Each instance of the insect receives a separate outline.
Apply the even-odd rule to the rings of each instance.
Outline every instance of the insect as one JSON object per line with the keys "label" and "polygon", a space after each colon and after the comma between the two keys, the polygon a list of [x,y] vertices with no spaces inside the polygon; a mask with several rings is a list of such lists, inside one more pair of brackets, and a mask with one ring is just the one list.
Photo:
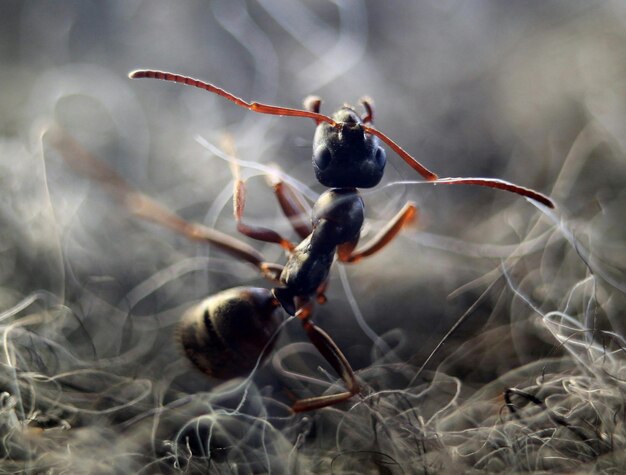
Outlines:
{"label": "insect", "polygon": [[386,135],[373,127],[374,107],[369,99],[360,100],[365,112],[362,116],[349,106],[344,106],[331,117],[320,113],[321,100],[314,96],[307,97],[301,110],[245,101],[214,85],[181,75],[152,70],[138,70],[129,74],[130,79],[153,78],[184,84],[209,91],[249,110],[264,114],[310,118],[317,124],[313,142],[313,166],[317,180],[328,189],[313,206],[309,225],[301,219],[307,213],[298,193],[280,180],[273,185],[281,208],[301,240],[297,245],[269,228],[248,225],[244,222],[245,186],[237,177],[234,189],[234,213],[239,232],[251,239],[282,245],[287,255],[285,266],[267,262],[259,252],[245,242],[211,228],[184,220],[133,188],[106,166],[92,158],[72,139],[58,132],[51,135],[57,148],[68,150],[70,164],[87,175],[103,183],[136,215],[161,224],[194,240],[210,243],[236,258],[252,264],[261,274],[275,285],[272,289],[239,287],[217,293],[189,310],[183,317],[179,330],[179,339],[187,356],[197,368],[212,377],[227,379],[248,373],[268,354],[281,321],[280,308],[300,320],[311,342],[341,377],[347,390],[336,394],[298,400],[292,407],[295,412],[312,410],[336,404],[349,399],[360,392],[360,385],[349,363],[332,338],[311,320],[314,301],[325,302],[324,291],[331,266],[336,258],[343,263],[356,262],[375,253],[387,245],[406,224],[416,219],[418,211],[414,203],[408,202],[371,241],[357,249],[364,218],[364,205],[357,189],[375,187],[382,179],[386,163],[386,153],[380,142],[385,143],[426,180],[438,184],[469,184],[500,189],[520,195],[552,208],[555,204],[542,193],[501,180],[488,178],[440,178],[421,164]]}

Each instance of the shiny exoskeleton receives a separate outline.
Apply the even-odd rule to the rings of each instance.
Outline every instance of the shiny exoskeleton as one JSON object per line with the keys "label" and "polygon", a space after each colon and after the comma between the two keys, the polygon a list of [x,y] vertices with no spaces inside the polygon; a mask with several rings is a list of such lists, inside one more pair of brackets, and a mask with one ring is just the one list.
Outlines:
{"label": "shiny exoskeleton", "polygon": [[248,373],[253,369],[262,353],[272,349],[268,344],[279,327],[281,320],[278,310],[279,305],[266,288],[254,288],[238,287],[221,292],[190,308],[183,317],[180,325],[178,338],[189,360],[208,375],[221,379],[228,379]]}
{"label": "shiny exoskeleton", "polygon": [[[242,288],[223,292],[212,297],[199,307],[193,309],[184,317],[181,332],[181,342],[189,359],[199,368],[211,376],[223,378],[248,373],[271,346],[271,337],[276,328],[275,309],[280,304],[287,313],[302,318],[309,337],[337,370],[346,377],[350,391],[340,396],[346,398],[358,391],[358,385],[346,360],[330,338],[310,322],[310,301],[313,296],[321,297],[339,246],[346,245],[353,249],[358,241],[364,220],[364,203],[356,189],[376,186],[383,177],[387,156],[376,137],[365,133],[362,119],[351,107],[343,107],[332,117],[341,127],[334,127],[325,122],[318,124],[313,145],[313,165],[318,181],[331,189],[322,194],[313,206],[310,228],[299,228],[304,239],[295,246],[287,244],[288,259],[278,277],[280,285],[271,290]],[[244,192],[242,183],[235,188],[236,218],[240,223],[239,230],[252,238],[284,244],[285,239],[270,230],[250,227],[242,223],[243,199],[237,196]],[[332,403],[326,398],[314,398],[296,403],[297,410],[311,409]],[[368,116],[371,121],[371,104],[367,103]]]}
{"label": "shiny exoskeleton", "polygon": [[362,120],[352,108],[344,107],[332,117],[341,127],[334,127],[324,122],[317,126],[313,144],[313,165],[317,179],[322,185],[333,188],[322,194],[313,207],[312,218],[312,231],[292,252],[279,278],[284,287],[274,289],[274,294],[288,313],[294,314],[296,310],[293,300],[297,297],[306,299],[315,293],[326,280],[339,245],[358,242],[364,219],[364,204],[356,188],[369,188],[377,185],[383,177],[386,160],[386,153],[375,136],[366,135],[362,126]]}
{"label": "shiny exoskeleton", "polygon": [[184,220],[131,187],[111,170],[90,156],[74,141],[58,128],[49,133],[53,144],[62,151],[70,164],[84,173],[104,183],[127,208],[140,217],[157,222],[194,240],[209,243],[257,268],[261,274],[275,284],[272,289],[240,287],[219,292],[192,308],[183,317],[178,336],[187,357],[198,368],[209,376],[224,379],[247,374],[268,355],[281,322],[280,308],[300,319],[311,342],[342,378],[346,386],[346,392],[300,400],[293,405],[293,411],[305,411],[332,405],[349,399],[360,391],[357,379],[347,360],[329,335],[313,323],[311,318],[313,301],[325,302],[324,292],[331,267],[335,259],[345,263],[356,262],[379,251],[397,235],[404,226],[416,219],[417,209],[413,203],[407,203],[369,243],[357,249],[364,218],[364,205],[357,189],[375,187],[383,177],[387,157],[379,139],[389,146],[410,166],[433,184],[468,184],[501,189],[524,196],[549,207],[554,207],[553,201],[540,193],[502,180],[489,178],[439,178],[384,134],[373,127],[373,106],[369,99],[360,100],[366,112],[361,117],[352,107],[344,106],[331,117],[319,113],[321,100],[313,96],[305,99],[305,109],[294,109],[245,101],[218,87],[186,76],[151,70],[139,70],[130,74],[130,78],[153,78],[176,82],[204,89],[231,101],[237,105],[259,113],[313,119],[317,125],[313,143],[313,166],[317,180],[330,189],[321,195],[313,207],[309,225],[303,219],[305,212],[301,197],[292,189],[280,181],[274,182],[274,190],[283,211],[302,240],[296,245],[271,229],[246,225],[243,221],[245,187],[241,180],[235,179],[234,208],[239,231],[252,239],[280,244],[286,251],[287,261],[284,266],[266,262],[260,253],[244,242],[210,228]]}
{"label": "shiny exoskeleton", "polygon": [[364,211],[363,202],[356,189],[338,188],[325,192],[315,204],[313,215],[313,231],[292,252],[280,276],[280,280],[284,287],[274,288],[274,294],[288,313],[294,315],[296,310],[294,301],[296,297],[307,298],[314,294],[327,279],[338,245],[357,240],[364,220]]}

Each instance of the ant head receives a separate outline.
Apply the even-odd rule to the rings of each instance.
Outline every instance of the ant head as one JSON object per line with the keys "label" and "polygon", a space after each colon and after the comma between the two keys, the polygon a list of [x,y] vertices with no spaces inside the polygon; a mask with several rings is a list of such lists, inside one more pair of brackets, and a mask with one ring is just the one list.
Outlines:
{"label": "ant head", "polygon": [[386,162],[386,154],[384,150],[379,144],[377,137],[365,132],[362,120],[352,108],[345,106],[338,111],[332,117],[336,124],[332,125],[326,122],[319,123],[316,130],[313,143],[313,165],[317,180],[326,187],[349,188],[368,188],[376,186],[382,178]]}
{"label": "ant head", "polygon": [[386,162],[385,151],[378,145],[378,139],[382,140],[412,168],[431,183],[455,185],[461,184],[481,186],[499,189],[527,197],[551,208],[555,207],[554,202],[541,193],[506,181],[493,178],[440,178],[400,147],[397,143],[380,131],[371,126],[373,109],[369,98],[360,100],[366,110],[366,115],[361,119],[351,107],[346,106],[339,110],[332,118],[319,113],[321,99],[311,96],[305,100],[305,110],[276,106],[255,102],[248,102],[214,85],[185,76],[156,70],[135,70],[128,75],[132,78],[152,78],[175,82],[199,88],[218,95],[242,107],[258,113],[273,115],[296,117],[305,117],[313,120],[318,124],[314,138],[313,151],[313,163],[318,181],[327,187],[350,188],[366,188],[375,186],[381,180]]}

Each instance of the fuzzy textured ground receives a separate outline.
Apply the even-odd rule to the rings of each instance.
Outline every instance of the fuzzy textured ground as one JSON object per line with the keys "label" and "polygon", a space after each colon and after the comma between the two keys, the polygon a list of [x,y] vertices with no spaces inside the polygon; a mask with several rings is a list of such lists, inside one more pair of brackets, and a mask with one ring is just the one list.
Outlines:
{"label": "fuzzy textured ground", "polygon": [[[256,473],[419,474],[454,473],[623,473],[626,449],[626,294],[626,142],[626,8],[622,2],[557,1],[503,2],[334,0],[327,2],[263,0],[62,2],[3,2],[0,8],[0,404],[0,473]],[[430,186],[389,150],[387,174],[380,186],[364,192],[367,220],[364,237],[372,236],[409,199],[420,206],[420,221],[378,254],[354,266],[333,266],[326,305],[316,307],[316,322],[332,335],[356,370],[364,391],[345,404],[295,416],[288,410],[295,399],[342,390],[336,374],[312,348],[296,320],[286,320],[271,356],[248,377],[224,382],[210,380],[191,368],[174,339],[179,318],[191,304],[228,287],[265,284],[252,267],[131,215],[100,184],[75,173],[47,141],[44,130],[59,124],[89,151],[139,189],[182,216],[234,235],[231,169],[216,150],[225,132],[234,138],[248,190],[247,220],[290,233],[265,178],[275,166],[311,201],[322,191],[309,165],[314,124],[309,120],[260,116],[199,90],[153,81],[130,81],[127,72],[142,67],[169,70],[210,81],[244,98],[296,108],[307,94],[322,95],[325,114],[366,94],[375,99],[375,126],[440,175],[497,177],[542,191],[558,204],[553,211],[495,189]],[[278,246],[253,244],[271,261],[284,262]],[[463,321],[430,360],[429,355],[459,319]]]}

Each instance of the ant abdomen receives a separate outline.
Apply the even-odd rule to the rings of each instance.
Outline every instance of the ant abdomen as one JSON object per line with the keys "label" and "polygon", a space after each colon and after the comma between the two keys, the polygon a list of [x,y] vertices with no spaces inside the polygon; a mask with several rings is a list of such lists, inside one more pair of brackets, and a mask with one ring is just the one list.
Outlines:
{"label": "ant abdomen", "polygon": [[187,357],[196,367],[209,376],[221,379],[227,379],[247,374],[256,366],[260,359],[265,358],[274,345],[272,339],[281,324],[279,305],[269,289],[261,288],[238,287],[223,291],[210,297],[191,308],[184,314],[179,329],[179,340]]}

